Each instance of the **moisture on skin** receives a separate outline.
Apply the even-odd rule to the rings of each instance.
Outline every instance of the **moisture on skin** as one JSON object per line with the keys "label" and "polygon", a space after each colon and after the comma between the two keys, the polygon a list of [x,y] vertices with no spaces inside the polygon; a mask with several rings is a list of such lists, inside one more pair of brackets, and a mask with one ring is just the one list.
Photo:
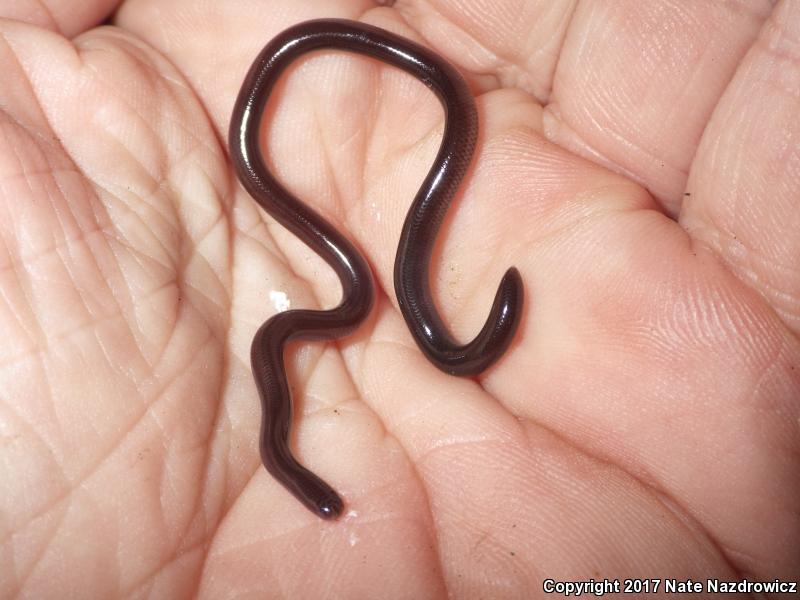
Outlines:
{"label": "moisture on skin", "polygon": [[324,258],[340,278],[343,294],[341,304],[330,310],[292,310],[277,314],[265,322],[256,333],[251,348],[252,369],[262,404],[260,451],[266,469],[309,509],[324,519],[336,518],[343,512],[343,501],[333,488],[296,461],[288,444],[293,405],[284,367],[283,349],[288,340],[331,340],[348,335],[366,318],[374,302],[374,282],[367,262],[351,242],[314,211],[289,193],[268,170],[259,147],[260,120],[269,96],[284,69],[299,56],[316,49],[329,48],[356,52],[386,62],[413,75],[434,91],[445,109],[445,128],[439,152],[413,202],[404,223],[395,262],[394,283],[400,309],[417,344],[430,361],[441,370],[454,375],[476,375],[497,360],[508,347],[518,326],[523,298],[522,280],[516,268],[510,268],[502,278],[486,323],[476,337],[468,344],[459,344],[448,331],[435,307],[429,281],[429,265],[438,229],[470,163],[477,138],[478,123],[474,100],[464,80],[452,66],[425,47],[375,27],[350,20],[312,20],[289,28],[270,41],[251,66],[234,105],[229,134],[230,154],[240,181],[262,208]]}

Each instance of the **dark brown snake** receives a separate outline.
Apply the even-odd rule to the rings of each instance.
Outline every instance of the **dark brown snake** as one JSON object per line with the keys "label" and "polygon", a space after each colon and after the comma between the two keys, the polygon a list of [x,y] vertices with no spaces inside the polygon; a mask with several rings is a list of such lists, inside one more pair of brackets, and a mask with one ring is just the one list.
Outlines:
{"label": "dark brown snake", "polygon": [[343,501],[334,489],[296,461],[288,444],[293,405],[284,367],[284,347],[288,340],[330,340],[350,334],[368,314],[374,302],[373,280],[369,266],[353,244],[315,212],[288,192],[271,174],[265,164],[259,144],[260,120],[269,96],[284,69],[301,54],[327,47],[359,53],[393,65],[417,77],[438,96],[445,110],[445,128],[438,154],[410,207],[401,234],[394,270],[395,289],[403,316],[420,349],[434,365],[447,373],[464,376],[478,374],[498,359],[508,347],[517,328],[523,301],[523,286],[518,270],[510,267],[502,279],[485,325],[471,343],[459,344],[448,331],[436,310],[429,283],[429,266],[436,236],[447,210],[469,166],[476,143],[478,122],[474,99],[464,80],[448,62],[419,44],[375,27],[349,20],[310,20],[289,28],[271,40],[254,61],[244,81],[234,107],[229,134],[230,152],[239,180],[260,206],[325,259],[338,275],[343,289],[342,303],[330,310],[292,310],[276,314],[262,325],[254,337],[251,350],[252,369],[262,403],[261,456],[266,469],[310,510],[324,518],[336,518],[342,513]]}

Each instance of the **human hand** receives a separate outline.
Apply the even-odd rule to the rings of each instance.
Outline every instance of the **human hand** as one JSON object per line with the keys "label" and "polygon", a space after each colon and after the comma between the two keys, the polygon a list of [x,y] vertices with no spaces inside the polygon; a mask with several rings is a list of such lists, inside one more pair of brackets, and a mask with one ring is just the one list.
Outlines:
{"label": "human hand", "polygon": [[[126,1],[111,28],[92,28],[114,2],[49,2],[50,16],[39,16],[35,3],[15,2],[2,26],[0,279],[0,414],[2,549],[0,596],[255,596],[277,597],[530,597],[541,593],[541,580],[676,577],[770,580],[799,572],[800,406],[800,297],[798,203],[797,47],[798,9],[787,2],[759,13],[737,6],[690,3],[679,9],[632,1],[570,8],[567,3],[402,3],[378,10],[369,3]],[[484,321],[498,280],[508,266],[519,267],[526,287],[525,315],[515,342],[498,364],[477,381],[448,377],[426,362],[413,343],[395,304],[391,271],[402,220],[440,140],[442,119],[438,101],[413,78],[365,58],[334,51],[297,62],[270,106],[268,156],[281,180],[358,244],[372,265],[379,289],[377,308],[355,335],[335,344],[302,344],[290,351],[289,371],[298,405],[296,449],[301,460],[341,491],[351,513],[329,524],[308,512],[263,471],[256,447],[260,411],[248,361],[251,337],[260,323],[282,307],[333,307],[341,293],[333,273],[297,240],[264,216],[236,183],[224,146],[230,110],[248,64],[268,39],[292,23],[315,17],[357,18],[423,41],[462,68],[477,93],[482,132],[472,170],[441,234],[441,249],[432,266],[440,311],[458,339],[470,339]]]}

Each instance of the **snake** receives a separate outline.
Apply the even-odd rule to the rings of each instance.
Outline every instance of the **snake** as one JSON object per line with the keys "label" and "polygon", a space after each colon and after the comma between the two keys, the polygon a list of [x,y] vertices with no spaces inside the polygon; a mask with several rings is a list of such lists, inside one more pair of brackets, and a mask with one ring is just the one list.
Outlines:
{"label": "snake", "polygon": [[465,80],[453,66],[436,53],[404,37],[361,22],[339,19],[319,19],[296,24],[271,39],[256,57],[244,79],[233,108],[229,132],[229,152],[239,181],[257,204],[327,262],[341,281],[342,300],[330,310],[293,309],[275,314],[258,328],[251,346],[251,365],[262,408],[259,450],[265,469],[306,507],[323,519],[338,519],[345,504],[334,488],[300,463],[291,452],[290,443],[293,403],[284,363],[285,345],[292,340],[332,340],[347,336],[366,318],[375,303],[375,283],[368,263],[353,243],[320,215],[286,189],[268,169],[261,149],[260,128],[265,106],[282,73],[295,59],[314,50],[331,49],[358,53],[403,70],[417,78],[437,96],[445,112],[444,130],[438,153],[409,208],[402,228],[394,266],[394,285],[400,311],[418,347],[431,363],[446,373],[459,376],[477,376],[506,352],[518,327],[523,301],[523,284],[519,271],[512,266],[503,275],[484,326],[470,343],[460,344],[449,332],[437,310],[430,285],[430,264],[438,231],[470,165],[478,138],[478,117],[474,98]]}

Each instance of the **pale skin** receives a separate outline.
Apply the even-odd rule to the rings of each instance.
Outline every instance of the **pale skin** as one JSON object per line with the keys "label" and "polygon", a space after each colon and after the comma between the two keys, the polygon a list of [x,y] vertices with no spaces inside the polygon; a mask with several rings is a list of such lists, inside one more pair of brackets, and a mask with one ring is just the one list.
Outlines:
{"label": "pale skin", "polygon": [[[800,204],[800,8],[796,2],[667,3],[432,0],[378,8],[372,2],[135,0],[122,3],[111,27],[99,27],[116,2],[0,1],[0,5],[0,240],[0,597],[57,597],[482,598],[539,598],[543,579],[661,578],[784,580],[800,572]],[[425,361],[403,324],[392,288],[392,264],[403,217],[441,139],[442,116],[436,99],[411,77],[367,59],[334,52],[299,62],[269,105],[268,159],[286,185],[352,238],[373,266],[378,292],[377,308],[356,334],[338,343],[292,346],[289,370],[297,400],[294,447],[301,460],[342,492],[349,512],[340,522],[321,522],[271,479],[260,464],[256,445],[260,410],[249,366],[249,344],[259,324],[282,307],[333,307],[340,295],[334,274],[298,241],[263,214],[237,184],[223,144],[232,105],[248,64],[271,35],[294,23],[319,16],[359,19],[426,43],[461,68],[476,93],[482,128],[476,160],[444,228],[433,269],[440,312],[459,339],[470,339],[483,322],[501,274],[512,264],[520,269],[526,288],[526,310],[516,341],[498,364],[477,379],[450,378]]]}

